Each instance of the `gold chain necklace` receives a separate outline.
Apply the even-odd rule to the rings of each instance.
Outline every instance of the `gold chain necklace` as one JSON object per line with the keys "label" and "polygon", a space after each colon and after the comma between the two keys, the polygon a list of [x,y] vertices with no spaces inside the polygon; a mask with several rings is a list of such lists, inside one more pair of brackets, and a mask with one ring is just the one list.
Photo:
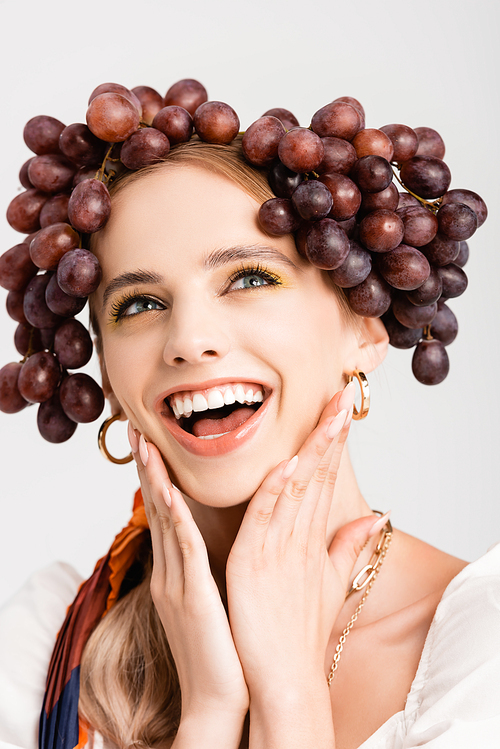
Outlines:
{"label": "gold chain necklace", "polygon": [[347,600],[353,593],[366,588],[362,598],[359,604],[342,633],[339,640],[327,680],[329,688],[336,673],[346,639],[353,627],[359,615],[374,584],[386,555],[392,539],[393,529],[389,519],[386,525],[383,529],[379,540],[375,550],[369,562],[356,576],[350,588],[346,593],[345,600]]}

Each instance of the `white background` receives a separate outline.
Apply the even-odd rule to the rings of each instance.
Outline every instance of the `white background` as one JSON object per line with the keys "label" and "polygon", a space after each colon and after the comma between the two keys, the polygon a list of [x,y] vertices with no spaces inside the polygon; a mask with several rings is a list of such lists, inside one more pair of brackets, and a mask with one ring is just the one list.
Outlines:
{"label": "white background", "polygon": [[[94,87],[105,81],[152,86],[163,94],[179,78],[194,77],[204,82],[211,98],[226,101],[238,111],[243,129],[270,107],[287,106],[306,127],[315,111],[339,95],[355,95],[366,108],[368,128],[395,122],[436,128],[445,140],[454,186],[476,190],[488,203],[491,218],[470,241],[469,288],[464,296],[449,303],[459,319],[460,334],[449,350],[452,371],[445,383],[433,388],[418,384],[410,372],[411,353],[392,349],[384,367],[371,378],[373,408],[367,420],[353,426],[350,444],[361,487],[373,508],[391,509],[397,526],[465,559],[474,559],[500,538],[500,507],[497,477],[499,458],[498,332],[499,236],[498,142],[499,104],[499,19],[494,0],[421,0],[417,3],[398,0],[342,2],[335,0],[252,0],[245,3],[198,0],[182,3],[142,0],[135,2],[36,0],[0,0],[1,146],[0,204],[5,208],[19,189],[18,169],[31,154],[21,138],[25,121],[40,113],[55,116],[67,124],[85,120],[86,99]],[[133,466],[113,466],[103,460],[96,448],[97,423],[81,426],[68,444],[50,445],[37,434],[35,407],[14,416],[0,415],[1,494],[0,602],[11,594],[31,571],[57,558],[71,562],[86,576],[128,518],[137,480]],[[12,341],[16,324],[2,312],[0,327],[0,365],[19,358]],[[20,241],[4,220],[0,229],[2,252]],[[127,451],[125,440],[114,449]]]}

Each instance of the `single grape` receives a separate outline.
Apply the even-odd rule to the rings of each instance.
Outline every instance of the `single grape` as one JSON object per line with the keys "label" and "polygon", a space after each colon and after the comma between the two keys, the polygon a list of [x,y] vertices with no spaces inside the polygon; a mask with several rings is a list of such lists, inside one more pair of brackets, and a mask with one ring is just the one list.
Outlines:
{"label": "single grape", "polygon": [[22,364],[17,362],[13,362],[4,366],[0,371],[0,411],[10,414],[19,412],[27,406],[28,402],[21,394],[18,387],[18,379]]}
{"label": "single grape", "polygon": [[140,116],[138,110],[128,99],[117,93],[104,93],[97,96],[90,102],[86,115],[87,125],[95,136],[104,141],[112,143],[124,141],[139,128]]}
{"label": "single grape", "polygon": [[393,160],[393,154],[394,150],[391,139],[385,133],[378,129],[368,128],[359,131],[352,140],[352,144],[356,151],[358,158],[369,155],[377,155],[383,157],[389,162]]}
{"label": "single grape", "polygon": [[78,314],[85,306],[87,299],[86,297],[81,297],[71,296],[65,293],[59,286],[57,282],[57,276],[55,273],[50,279],[45,292],[45,298],[48,308],[54,313],[62,317],[72,317]]}
{"label": "single grape", "polygon": [[106,144],[92,133],[88,126],[82,123],[73,123],[65,128],[62,132],[59,139],[59,146],[62,153],[75,164],[79,167],[91,165],[102,162],[105,152]]}
{"label": "single grape", "polygon": [[190,113],[181,106],[173,106],[164,107],[157,112],[152,122],[152,126],[166,135],[171,145],[189,141],[192,135],[194,127],[192,118]]}
{"label": "single grape", "polygon": [[430,243],[436,235],[438,230],[438,221],[435,215],[422,206],[410,206],[399,213],[404,225],[404,236],[403,241],[411,246],[417,247],[421,247]]}
{"label": "single grape", "polygon": [[40,329],[40,333],[42,344],[43,349],[48,350],[52,349],[54,338],[55,331],[56,327],[52,328]]}
{"label": "single grape", "polygon": [[64,379],[60,388],[60,401],[65,413],[69,418],[78,423],[88,423],[98,418],[104,409],[104,395],[99,385],[89,376],[83,373],[79,373],[68,376]]}
{"label": "single grape", "polygon": [[126,99],[137,111],[140,117],[142,114],[142,107],[139,99],[131,90],[120,84],[112,83],[109,82],[101,84],[94,89],[89,98],[88,105],[98,96],[104,94],[112,93],[120,95]]}
{"label": "single grape", "polygon": [[138,130],[135,132],[123,143],[120,154],[121,161],[128,169],[135,170],[145,167],[162,160],[168,155],[170,148],[170,144],[166,135],[155,128],[151,127]]}
{"label": "single grape", "polygon": [[445,346],[451,344],[455,339],[458,333],[458,325],[457,318],[449,307],[441,300],[438,304],[438,310],[430,328],[430,332],[433,338],[439,340]]}
{"label": "single grape", "polygon": [[282,108],[274,108],[265,112],[262,116],[271,116],[276,118],[280,120],[287,131],[288,130],[300,126],[299,122],[295,116],[288,109]]}
{"label": "single grape", "polygon": [[185,108],[193,117],[197,108],[208,100],[208,95],[204,86],[196,80],[192,79],[183,79],[172,85],[167,92],[164,98],[164,106],[176,105]]}
{"label": "single grape", "polygon": [[17,322],[26,325],[28,324],[24,313],[24,290],[20,291],[9,291],[6,298],[6,307],[8,315]]}
{"label": "single grape", "polygon": [[393,250],[400,245],[403,238],[404,230],[404,225],[400,217],[393,211],[381,209],[372,212],[363,218],[359,226],[359,238],[361,243],[368,249],[374,252],[383,253]]}
{"label": "single grape", "polygon": [[55,392],[61,376],[61,370],[57,358],[51,353],[47,351],[41,351],[35,353],[28,358],[22,366],[19,374],[18,383],[19,391],[24,399],[32,403],[41,403],[49,399]]}
{"label": "single grape", "polygon": [[329,275],[336,285],[342,288],[351,288],[360,284],[367,278],[372,268],[372,262],[371,255],[355,241],[351,239],[349,252],[346,258],[340,266],[334,270],[329,271]]}
{"label": "single grape", "polygon": [[228,144],[232,142],[239,132],[240,122],[237,114],[234,109],[224,102],[216,101],[207,101],[199,106],[194,113],[193,120],[194,127],[198,136],[205,142],[219,144]]}
{"label": "single grape", "polygon": [[77,427],[76,423],[67,417],[60,403],[59,394],[57,390],[50,399],[40,404],[37,414],[37,423],[38,429],[42,437],[51,443],[58,444],[68,440],[74,433]]}
{"label": "single grape", "polygon": [[457,297],[464,293],[468,284],[468,279],[463,269],[453,263],[449,264],[438,268],[438,272],[441,278],[443,286],[442,295],[444,299],[453,298]]}
{"label": "single grape", "polygon": [[313,132],[305,128],[296,128],[289,131],[281,138],[278,149],[278,154],[281,161],[284,165],[293,171],[299,173],[314,171],[317,166],[321,163],[324,155],[324,149],[321,139]]}
{"label": "single grape", "polygon": [[258,218],[262,227],[267,233],[277,236],[285,235],[297,230],[300,222],[291,200],[284,198],[273,198],[263,203],[259,209]]}
{"label": "single grape", "polygon": [[393,177],[392,169],[388,161],[382,157],[375,155],[369,155],[361,158],[356,161],[350,173],[350,177],[358,186],[362,193],[377,193],[387,188],[392,181]]}
{"label": "single grape", "polygon": [[488,214],[487,207],[483,199],[475,192],[465,189],[452,189],[445,193],[442,200],[442,206],[449,204],[460,203],[467,205],[476,213],[478,221],[478,228],[482,225],[486,219]]}
{"label": "single grape", "polygon": [[33,188],[17,195],[10,203],[7,210],[7,220],[11,227],[17,231],[27,234],[37,231],[40,227],[39,217],[42,208],[49,196],[45,193]]}
{"label": "single grape", "polygon": [[242,144],[243,154],[249,162],[258,166],[263,166],[271,164],[278,157],[278,149],[279,143],[285,132],[285,128],[280,120],[274,117],[269,116],[265,116],[252,123],[243,135]]}
{"label": "single grape", "polygon": [[73,180],[73,187],[75,187],[82,182],[89,179],[95,179],[98,172],[100,168],[99,164],[94,165],[82,167],[77,171]]}
{"label": "single grape", "polygon": [[111,213],[111,200],[108,189],[104,183],[96,179],[87,179],[77,185],[74,189],[71,195],[68,206],[68,213],[71,224],[77,231],[85,233],[92,233],[97,231],[105,225]]}
{"label": "single grape", "polygon": [[42,342],[40,330],[28,325],[20,323],[17,327],[14,336],[14,343],[17,350],[23,357],[29,352],[31,354],[44,349]]}
{"label": "single grape", "polygon": [[29,178],[34,187],[45,192],[53,194],[68,190],[71,187],[76,168],[65,156],[58,154],[47,154],[34,157],[29,166],[28,171]]}
{"label": "single grape", "polygon": [[32,241],[29,250],[32,260],[38,268],[45,270],[55,270],[60,260],[65,253],[78,247],[80,242],[80,236],[68,223],[57,223],[40,230]]}
{"label": "single grape", "polygon": [[340,102],[346,103],[354,107],[358,112],[360,116],[361,120],[361,129],[365,128],[365,111],[362,105],[358,100],[353,97],[349,96],[342,96],[336,98],[333,103]]}
{"label": "single grape", "polygon": [[71,318],[63,322],[58,328],[55,333],[54,340],[54,352],[57,356],[62,367],[69,369],[77,369],[85,365],[90,359],[92,354],[93,346],[91,338],[86,328],[77,320]]}
{"label": "single grape", "polygon": [[401,244],[391,251],[383,253],[378,257],[377,266],[384,279],[392,286],[397,289],[406,291],[410,291],[418,288],[428,279],[431,269],[428,261],[424,255],[418,250],[405,244]]}
{"label": "single grape", "polygon": [[333,202],[329,217],[335,220],[343,221],[355,216],[360,207],[362,198],[361,193],[356,184],[348,177],[344,175],[336,173],[327,173],[320,176],[319,181],[325,185],[331,194]]}
{"label": "single grape", "polygon": [[136,96],[140,103],[142,108],[142,119],[149,125],[151,125],[156,115],[163,107],[163,97],[154,89],[148,86],[137,86],[130,90]]}
{"label": "single grape", "polygon": [[324,149],[324,154],[322,162],[316,169],[319,174],[328,173],[338,173],[347,175],[357,159],[356,151],[353,145],[346,140],[334,137],[323,137],[322,141]]}
{"label": "single grape", "polygon": [[48,307],[46,303],[45,296],[46,289],[50,279],[50,274],[36,275],[30,282],[27,287],[24,296],[24,313],[28,323],[37,328],[51,328],[56,327],[62,321],[61,317],[53,313]]}
{"label": "single grape", "polygon": [[25,162],[22,166],[19,173],[19,179],[21,184],[25,189],[29,189],[33,188],[33,186],[29,179],[28,170],[31,163],[35,157],[32,157]]}
{"label": "single grape", "polygon": [[393,182],[386,188],[380,192],[372,193],[366,193],[362,196],[362,200],[360,208],[363,213],[368,213],[376,210],[383,209],[391,211],[396,211],[399,203],[399,193]]}
{"label": "single grape", "polygon": [[389,309],[392,299],[390,286],[385,281],[376,270],[372,269],[364,281],[346,292],[351,308],[356,314],[366,317],[379,317],[385,313]]}
{"label": "single grape", "polygon": [[393,146],[393,155],[392,160],[398,164],[408,160],[416,155],[418,147],[418,137],[414,130],[406,125],[398,124],[389,124],[379,129],[388,136]]}
{"label": "single grape", "polygon": [[69,223],[68,212],[69,195],[65,193],[61,193],[53,196],[46,201],[41,210],[39,219],[41,228],[43,229],[56,223]]}
{"label": "single grape", "polygon": [[444,380],[449,372],[449,359],[445,348],[439,340],[422,340],[416,347],[412,360],[412,371],[417,380],[423,384],[430,385],[438,384]]}
{"label": "single grape", "polygon": [[437,312],[437,303],[423,306],[416,306],[412,304],[406,296],[398,295],[393,298],[392,308],[395,318],[403,325],[413,329],[422,328],[430,324],[434,318]]}
{"label": "single grape", "polygon": [[461,241],[459,244],[460,247],[458,256],[454,260],[455,265],[459,266],[459,267],[463,268],[467,262],[469,258],[469,247],[467,241]]}
{"label": "single grape", "polygon": [[359,111],[351,105],[342,101],[337,101],[326,105],[316,112],[313,116],[311,122],[311,127],[314,132],[321,137],[336,137],[351,141],[361,128],[362,123]]}
{"label": "single grape", "polygon": [[438,233],[430,243],[420,247],[421,251],[425,254],[429,261],[434,265],[442,266],[447,265],[455,260],[458,255],[460,248],[459,243],[453,240],[445,238]]}
{"label": "single grape", "polygon": [[430,273],[427,279],[416,289],[408,292],[407,295],[408,300],[413,304],[417,306],[426,306],[432,304],[440,299],[442,292],[442,283],[441,278],[436,267],[430,265]]}
{"label": "single grape", "polygon": [[277,197],[284,198],[291,198],[294,191],[303,180],[304,176],[289,169],[278,160],[270,169],[268,175],[269,184],[273,192]]}
{"label": "single grape", "polygon": [[343,229],[341,229],[335,221],[329,218],[324,218],[320,220],[313,222],[307,233],[305,245],[305,252],[309,261],[316,267],[327,270],[333,270],[339,267],[345,260],[349,252],[349,240]]}
{"label": "single grape", "polygon": [[389,335],[389,343],[394,347],[401,349],[408,349],[414,347],[422,337],[423,333],[423,328],[415,329],[411,329],[401,324],[394,316],[390,309],[388,312],[384,314],[382,319],[387,331]]}
{"label": "single grape", "polygon": [[60,261],[57,270],[57,282],[61,289],[69,295],[77,297],[86,297],[93,293],[97,288],[101,280],[102,274],[101,268],[98,260],[92,252],[84,249],[76,249],[66,253]]}
{"label": "single grape", "polygon": [[6,251],[0,258],[0,286],[10,291],[22,291],[28,283],[36,274],[38,270],[35,264],[32,262],[29,249],[27,242],[23,242]]}
{"label": "single grape", "polygon": [[436,158],[443,159],[445,154],[445,144],[438,132],[431,128],[425,127],[419,127],[414,129],[418,139],[418,147],[416,155],[420,155],[431,156]]}
{"label": "single grape", "polygon": [[400,173],[401,179],[405,186],[414,193],[426,199],[432,199],[442,196],[447,191],[451,181],[451,174],[447,165],[440,159],[430,156],[418,155],[403,163]]}
{"label": "single grape", "polygon": [[409,207],[422,207],[422,204],[414,196],[407,192],[399,192],[399,197],[398,210],[404,210]]}
{"label": "single grape", "polygon": [[450,239],[457,241],[461,241],[466,240],[472,236],[476,230],[478,225],[477,215],[468,205],[461,203],[449,203],[442,206],[437,213],[437,217],[440,234]]}
{"label": "single grape", "polygon": [[294,192],[292,198],[292,202],[298,214],[305,220],[309,221],[326,217],[331,209],[333,204],[332,196],[328,188],[323,184],[316,180],[309,180],[301,183]]}
{"label": "single grape", "polygon": [[23,135],[26,144],[30,150],[39,155],[57,153],[59,152],[59,136],[65,126],[62,122],[50,116],[40,115],[29,120],[24,129]]}
{"label": "single grape", "polygon": [[357,231],[357,224],[356,215],[348,219],[341,221],[342,220],[337,221],[338,226],[344,230],[349,238],[353,238]]}

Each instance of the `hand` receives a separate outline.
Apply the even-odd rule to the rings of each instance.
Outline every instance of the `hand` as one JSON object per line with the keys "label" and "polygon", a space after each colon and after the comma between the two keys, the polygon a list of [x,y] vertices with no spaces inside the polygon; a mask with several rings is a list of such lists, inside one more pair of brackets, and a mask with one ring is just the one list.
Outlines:
{"label": "hand", "polygon": [[248,708],[249,696],[225,611],[209,565],[207,550],[200,532],[180,492],[172,486],[159,451],[141,436],[138,455],[137,432],[131,431],[130,440],[136,459],[146,511],[151,532],[153,555],[151,594],[165,631],[178,672],[182,698],[182,718],[204,715],[213,722],[214,713],[222,712],[221,720],[242,724]]}
{"label": "hand", "polygon": [[[354,387],[344,394],[338,393],[327,406],[316,428],[293,459],[276,467],[267,477],[250,502],[228,559],[226,571],[230,624],[251,698],[277,704],[284,695],[306,695],[312,691],[326,693],[325,654],[332,627],[344,602],[350,573],[376,519],[365,516],[338,531],[329,551],[326,546],[326,529],[339,465],[351,418]],[[339,412],[339,401],[348,408]]]}

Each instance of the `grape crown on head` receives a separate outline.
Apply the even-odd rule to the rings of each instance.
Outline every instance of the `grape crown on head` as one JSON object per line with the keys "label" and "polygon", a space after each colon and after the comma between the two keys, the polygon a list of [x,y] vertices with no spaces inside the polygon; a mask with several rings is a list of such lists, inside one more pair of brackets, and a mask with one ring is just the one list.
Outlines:
{"label": "grape crown on head", "polygon": [[[467,277],[463,269],[469,255],[467,241],[488,216],[482,197],[467,189],[450,189],[451,173],[444,159],[445,144],[433,128],[390,124],[377,129],[365,127],[365,111],[358,100],[344,95],[316,111],[308,128],[302,127],[292,113],[283,107],[269,110],[246,130],[241,140],[242,153],[249,163],[266,171],[274,197],[260,206],[259,220],[264,232],[277,236],[294,233],[298,252],[314,265],[328,272],[335,284],[343,289],[352,311],[362,316],[383,318],[392,346],[415,349],[411,365],[415,376],[423,384],[438,384],[448,375],[449,361],[446,349],[459,332],[456,318],[446,302],[466,291]],[[87,374],[73,372],[88,363],[94,347],[87,328],[75,318],[100,283],[101,271],[97,257],[87,248],[88,236],[104,227],[112,211],[108,184],[122,172],[138,170],[167,158],[171,147],[195,137],[208,143],[230,144],[240,132],[239,117],[229,104],[209,100],[206,90],[200,82],[188,78],[173,85],[164,97],[147,85],[131,89],[109,82],[96,87],[89,99],[85,123],[66,125],[51,116],[33,117],[24,128],[24,141],[35,155],[22,165],[19,177],[25,190],[12,200],[6,214],[11,227],[29,236],[0,256],[0,285],[8,290],[7,312],[18,324],[13,340],[23,360],[7,364],[0,371],[0,410],[14,414],[30,404],[38,403],[37,425],[42,436],[55,444],[70,439],[78,424],[97,420],[105,406],[101,387]]]}

